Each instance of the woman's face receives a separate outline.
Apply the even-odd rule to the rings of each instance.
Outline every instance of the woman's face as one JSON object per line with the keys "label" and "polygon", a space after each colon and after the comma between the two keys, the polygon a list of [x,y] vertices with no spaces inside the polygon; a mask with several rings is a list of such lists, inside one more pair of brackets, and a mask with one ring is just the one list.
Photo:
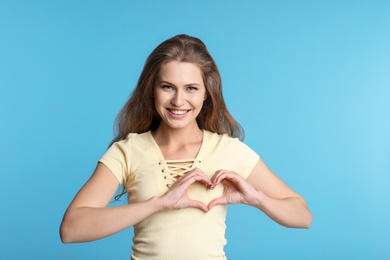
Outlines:
{"label": "woman's face", "polygon": [[189,128],[193,127],[198,128],[196,121],[196,118],[202,109],[203,103],[206,97],[206,91],[203,80],[201,71],[196,64],[184,62],[172,61],[162,65],[159,74],[154,90],[155,104],[156,109],[162,120],[161,119],[160,128],[163,125],[170,128],[177,129]]}

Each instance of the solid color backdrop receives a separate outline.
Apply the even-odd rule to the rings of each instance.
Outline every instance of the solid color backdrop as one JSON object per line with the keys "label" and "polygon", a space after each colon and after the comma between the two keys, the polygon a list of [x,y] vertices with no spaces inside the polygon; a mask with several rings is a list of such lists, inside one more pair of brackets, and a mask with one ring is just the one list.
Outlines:
{"label": "solid color backdrop", "polygon": [[259,153],[272,170],[305,197],[314,216],[313,224],[310,230],[284,228],[268,219],[262,212],[242,205],[228,206],[226,255],[232,259],[389,259],[390,223],[390,82],[390,1],[231,1],[102,1],[41,1],[1,0],[0,5],[0,170],[1,186],[0,259],[129,259],[132,228],[101,240],[89,243],[64,245],[60,242],[58,231],[64,211],[80,187],[89,177],[113,136],[113,120],[135,85],[146,57],[157,44],[174,35],[184,33],[199,37],[205,42],[220,68],[224,85],[224,95],[230,111],[246,130],[246,143]]}

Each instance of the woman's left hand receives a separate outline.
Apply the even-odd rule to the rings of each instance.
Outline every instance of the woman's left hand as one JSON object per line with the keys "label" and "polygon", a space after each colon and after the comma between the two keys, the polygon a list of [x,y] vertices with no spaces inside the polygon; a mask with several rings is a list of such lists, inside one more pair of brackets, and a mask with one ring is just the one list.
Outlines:
{"label": "woman's left hand", "polygon": [[220,183],[225,186],[225,190],[222,196],[218,198],[212,200],[208,205],[209,210],[213,207],[217,205],[228,204],[247,204],[251,205],[254,200],[255,200],[259,194],[259,192],[255,189],[245,180],[241,176],[234,172],[230,171],[222,170],[218,170],[211,179],[212,186],[214,187]]}

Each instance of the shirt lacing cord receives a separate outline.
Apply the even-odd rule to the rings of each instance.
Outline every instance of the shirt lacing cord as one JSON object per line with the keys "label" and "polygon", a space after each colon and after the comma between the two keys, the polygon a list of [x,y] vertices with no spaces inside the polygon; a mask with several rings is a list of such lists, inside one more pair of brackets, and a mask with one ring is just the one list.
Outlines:
{"label": "shirt lacing cord", "polygon": [[183,159],[181,160],[164,160],[160,163],[161,165],[164,161],[167,166],[167,168],[162,170],[162,172],[167,174],[163,177],[171,182],[170,183],[166,185],[169,189],[177,179],[178,178],[184,175],[188,172],[192,170],[194,168],[193,166],[196,161],[200,163],[202,161],[198,161],[195,159]]}

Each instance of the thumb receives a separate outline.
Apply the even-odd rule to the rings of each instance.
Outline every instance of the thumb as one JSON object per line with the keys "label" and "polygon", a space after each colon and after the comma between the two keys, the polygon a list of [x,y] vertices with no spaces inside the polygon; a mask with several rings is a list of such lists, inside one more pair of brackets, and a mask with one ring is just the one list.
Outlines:
{"label": "thumb", "polygon": [[209,210],[215,206],[219,205],[223,205],[227,204],[226,198],[223,196],[218,198],[217,198],[210,201],[207,207],[208,207],[208,211]]}
{"label": "thumb", "polygon": [[188,207],[197,208],[198,208],[204,211],[204,212],[208,212],[209,210],[207,206],[202,202],[193,200],[189,200],[188,205]]}

